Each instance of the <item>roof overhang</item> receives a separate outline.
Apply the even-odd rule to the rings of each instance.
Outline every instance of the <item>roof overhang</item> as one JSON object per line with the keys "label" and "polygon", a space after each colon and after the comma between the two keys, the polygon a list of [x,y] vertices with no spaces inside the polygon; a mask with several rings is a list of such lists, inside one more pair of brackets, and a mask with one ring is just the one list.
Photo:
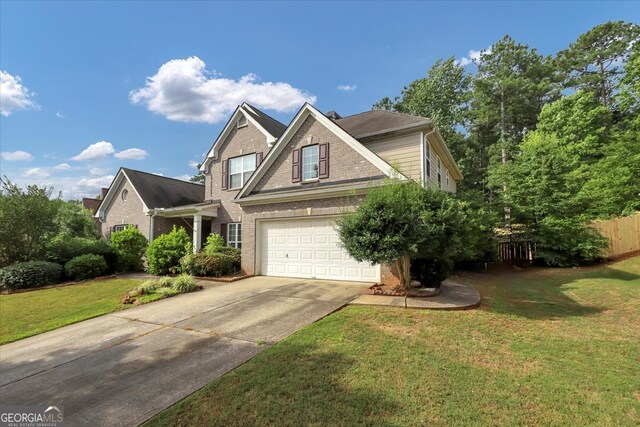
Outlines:
{"label": "roof overhang", "polygon": [[234,128],[242,115],[257,128],[261,132],[265,135],[269,148],[276,142],[278,138],[272,135],[249,114],[248,111],[255,113],[248,104],[244,103],[242,105],[238,106],[226,124],[223,130],[215,141],[201,165],[199,170],[205,173],[207,165],[210,160],[217,159],[219,150],[222,145]]}
{"label": "roof overhang", "polygon": [[211,217],[217,217],[217,209],[221,206],[220,202],[215,202],[211,203],[202,203],[179,206],[167,208],[157,208],[149,210],[147,214],[150,215],[170,218],[173,217],[189,217],[195,215],[199,215]]}
{"label": "roof overhang", "polygon": [[308,117],[312,117],[327,128],[339,138],[372,164],[378,168],[383,174],[391,178],[402,180],[407,180],[408,178],[394,170],[393,167],[376,155],[321,112],[310,104],[306,102],[296,115],[285,131],[265,157],[263,161],[251,176],[245,185],[237,195],[235,201],[248,196],[258,182],[284,149],[288,143]]}
{"label": "roof overhang", "polygon": [[324,199],[342,197],[356,196],[366,194],[371,188],[385,185],[390,180],[377,180],[375,181],[370,181],[354,184],[308,189],[303,188],[295,191],[283,191],[253,194],[241,199],[234,199],[234,202],[241,206],[249,206],[299,201]]}

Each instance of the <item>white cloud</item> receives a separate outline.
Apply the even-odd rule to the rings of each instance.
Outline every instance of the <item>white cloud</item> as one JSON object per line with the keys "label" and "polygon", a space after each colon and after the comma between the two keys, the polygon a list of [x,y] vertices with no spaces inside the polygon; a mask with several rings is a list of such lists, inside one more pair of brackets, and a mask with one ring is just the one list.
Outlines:
{"label": "white cloud", "polygon": [[216,123],[223,121],[241,102],[247,102],[261,108],[283,112],[288,112],[298,108],[305,102],[315,103],[316,97],[283,82],[259,82],[256,74],[248,74],[237,80],[224,78],[214,72],[207,71],[204,62],[196,56],[171,60],[162,65],[154,76],[148,77],[144,87],[130,92],[129,97],[132,102],[145,104],[150,111],[160,114],[172,121]]}
{"label": "white cloud", "polygon": [[337,88],[338,90],[348,92],[352,92],[356,90],[357,86],[358,85],[352,84],[354,85],[338,85]]}
{"label": "white cloud", "polygon": [[57,165],[53,168],[56,170],[67,170],[71,169],[71,166],[67,163],[62,163]]}
{"label": "white cloud", "polygon": [[33,156],[29,153],[25,151],[22,151],[18,150],[20,151],[8,152],[1,152],[0,155],[3,160],[8,161],[29,161],[33,160]]}
{"label": "white cloud", "polygon": [[61,111],[57,111],[55,115],[57,116],[55,117],[62,119],[66,118],[65,114],[64,116]]}
{"label": "white cloud", "polygon": [[36,167],[37,168],[32,168],[25,171],[23,174],[24,177],[33,178],[45,178],[49,176],[49,172],[42,168]]}
{"label": "white cloud", "polygon": [[181,175],[173,177],[173,178],[185,181],[190,181],[190,179],[192,175],[184,174],[182,175]]}
{"label": "white cloud", "polygon": [[80,161],[93,160],[103,159],[109,156],[115,152],[115,150],[112,144],[108,142],[104,141],[100,141],[89,146],[79,154],[73,157],[72,156],[72,160]]}
{"label": "white cloud", "polygon": [[490,54],[492,51],[490,46],[483,50],[469,50],[467,57],[463,57],[455,61],[456,65],[464,67],[470,64],[478,62],[483,54]]}
{"label": "white cloud", "polygon": [[136,148],[131,148],[115,153],[114,157],[121,159],[131,159],[140,160],[146,158],[148,154],[148,152],[142,149]]}
{"label": "white cloud", "polygon": [[90,168],[89,172],[92,176],[96,176],[105,175],[107,172],[107,170],[103,168],[94,167],[96,168]]}
{"label": "white cloud", "polygon": [[114,175],[104,175],[104,176],[85,178],[78,180],[75,186],[70,190],[74,193],[91,194],[95,194],[99,193],[100,189],[104,187],[109,187],[114,178]]}
{"label": "white cloud", "polygon": [[32,100],[34,93],[30,92],[26,87],[22,85],[20,76],[13,76],[7,72],[0,70],[0,114],[7,117],[17,110],[38,109],[39,105]]}
{"label": "white cloud", "polygon": [[192,168],[198,168],[199,166],[199,162],[195,161],[189,161],[188,164],[189,167]]}

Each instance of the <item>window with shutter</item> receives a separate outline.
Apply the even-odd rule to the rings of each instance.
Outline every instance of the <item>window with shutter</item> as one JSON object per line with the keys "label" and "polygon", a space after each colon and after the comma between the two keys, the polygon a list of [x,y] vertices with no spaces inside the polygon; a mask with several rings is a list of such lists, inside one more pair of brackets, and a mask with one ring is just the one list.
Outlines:
{"label": "window with shutter", "polygon": [[308,181],[315,180],[319,178],[319,145],[304,146],[301,151],[302,163],[302,181]]}

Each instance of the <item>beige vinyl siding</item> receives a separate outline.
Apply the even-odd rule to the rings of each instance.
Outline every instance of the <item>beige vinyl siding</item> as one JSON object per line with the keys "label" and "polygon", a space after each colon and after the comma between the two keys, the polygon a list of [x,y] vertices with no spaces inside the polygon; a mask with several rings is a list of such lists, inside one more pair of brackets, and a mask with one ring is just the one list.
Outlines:
{"label": "beige vinyl siding", "polygon": [[420,182],[422,178],[421,145],[421,140],[419,132],[413,134],[400,136],[369,142],[364,144],[367,148],[391,165],[398,167],[401,173],[410,178]]}
{"label": "beige vinyl siding", "polygon": [[[453,177],[453,175],[449,166],[444,160],[444,158],[429,141],[425,141],[429,146],[429,150],[425,149],[425,156],[429,151],[431,155],[431,170],[430,176],[426,176],[426,185],[434,188],[438,188],[438,163],[440,163],[441,179],[441,190],[448,191],[454,193],[457,191],[457,184]],[[449,178],[447,183],[447,174]]]}

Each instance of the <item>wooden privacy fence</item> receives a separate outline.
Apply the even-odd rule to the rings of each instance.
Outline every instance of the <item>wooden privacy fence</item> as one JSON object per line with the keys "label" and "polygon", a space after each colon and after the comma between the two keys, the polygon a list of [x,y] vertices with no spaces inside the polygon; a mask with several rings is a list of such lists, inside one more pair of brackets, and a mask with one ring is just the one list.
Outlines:
{"label": "wooden privacy fence", "polygon": [[609,240],[609,246],[604,255],[608,257],[615,257],[640,251],[640,211],[632,216],[620,217],[609,220],[602,220],[594,221],[590,226],[598,231]]}
{"label": "wooden privacy fence", "polygon": [[535,254],[535,246],[533,242],[527,241],[512,241],[508,242],[502,242],[498,243],[498,252],[497,256],[499,262],[507,263],[511,263],[532,262]]}

